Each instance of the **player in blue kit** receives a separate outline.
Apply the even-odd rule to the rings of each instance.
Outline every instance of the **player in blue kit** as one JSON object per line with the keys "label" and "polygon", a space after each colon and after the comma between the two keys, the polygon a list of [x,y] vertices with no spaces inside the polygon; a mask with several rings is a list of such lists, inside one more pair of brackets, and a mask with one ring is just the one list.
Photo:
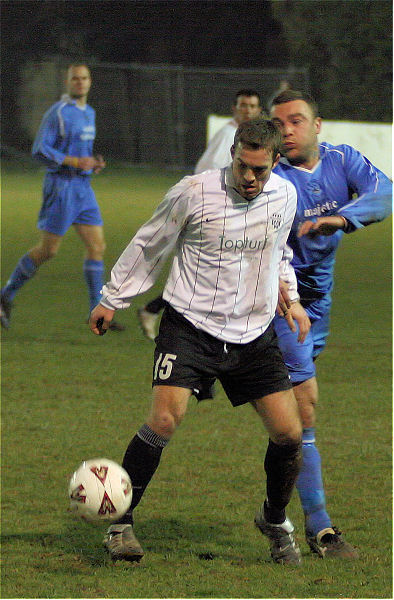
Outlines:
{"label": "player in blue kit", "polygon": [[[27,252],[19,261],[8,281],[1,291],[1,306],[0,317],[2,326],[8,329],[13,299],[17,292],[36,272],[43,263],[56,255],[64,235],[72,224],[86,246],[86,256],[82,267],[89,292],[90,311],[99,301],[101,296],[100,291],[103,284],[104,268],[103,258],[105,247],[102,218],[90,181],[92,173],[99,173],[106,165],[102,156],[93,156],[93,144],[95,137],[95,110],[87,104],[87,98],[91,85],[91,76],[88,67],[82,63],[69,66],[66,83],[67,93],[45,113],[32,149],[33,156],[47,167],[43,185],[43,201],[39,215],[37,225],[41,232],[41,238],[38,244]],[[116,322],[112,324],[111,330],[124,330],[123,326]]]}
{"label": "player in blue kit", "polygon": [[[304,343],[300,344],[284,319],[277,316],[274,321],[280,347],[288,367],[303,421],[303,464],[297,483],[297,487],[305,515],[306,539],[311,549],[322,557],[356,558],[358,553],[332,524],[326,509],[319,451],[315,444],[315,407],[318,400],[318,388],[314,361],[324,348],[329,330],[329,319],[336,249],[343,235],[384,219],[391,214],[392,200],[392,182],[355,149],[347,145],[319,144],[317,136],[322,125],[316,103],[309,96],[298,91],[286,90],[273,99],[270,116],[282,133],[282,157],[275,169],[276,173],[294,184],[297,190],[297,210],[288,241],[294,255],[292,262],[297,278],[300,301],[311,321],[311,329]],[[295,320],[301,306],[295,304],[290,309]]]}

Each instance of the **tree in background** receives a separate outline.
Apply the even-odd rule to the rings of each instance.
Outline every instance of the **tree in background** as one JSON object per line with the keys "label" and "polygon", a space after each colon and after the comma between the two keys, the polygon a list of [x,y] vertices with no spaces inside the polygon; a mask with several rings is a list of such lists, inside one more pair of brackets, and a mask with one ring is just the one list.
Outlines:
{"label": "tree in background", "polygon": [[75,60],[114,62],[170,63],[190,66],[240,68],[270,68],[309,67],[311,92],[316,97],[324,118],[392,122],[392,0],[230,0],[226,2],[219,0],[170,0],[166,2],[141,0],[1,0],[1,17],[2,86],[1,91],[3,141],[27,149],[18,115],[18,107],[21,71],[27,61],[59,60],[66,63]]}
{"label": "tree in background", "polygon": [[273,17],[282,23],[285,39],[291,62],[298,66],[309,66],[311,91],[318,103],[322,114],[326,119],[339,119],[392,122],[392,0],[344,0],[340,1],[314,0],[286,0],[271,2]]}

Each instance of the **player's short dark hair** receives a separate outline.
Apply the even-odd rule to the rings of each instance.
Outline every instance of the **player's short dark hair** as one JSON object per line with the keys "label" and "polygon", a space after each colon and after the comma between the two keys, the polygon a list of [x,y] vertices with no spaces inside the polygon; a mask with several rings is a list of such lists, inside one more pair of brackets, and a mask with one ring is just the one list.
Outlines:
{"label": "player's short dark hair", "polygon": [[282,104],[296,100],[302,100],[308,104],[312,111],[314,119],[319,116],[319,111],[318,106],[315,100],[308,94],[302,91],[290,89],[289,90],[285,90],[277,95],[272,101],[270,108],[271,110],[272,106]]}
{"label": "player's short dark hair", "polygon": [[82,62],[74,62],[69,64],[67,68],[67,73],[71,68],[85,67],[89,72],[90,74],[90,69],[86,62]]}
{"label": "player's short dark hair", "polygon": [[280,131],[270,120],[262,118],[255,118],[240,124],[236,131],[234,138],[234,149],[236,149],[238,144],[240,143],[254,150],[262,148],[273,151],[272,152],[273,159],[275,159],[280,150],[282,138]]}
{"label": "player's short dark hair", "polygon": [[236,105],[239,97],[244,96],[248,97],[255,96],[258,98],[259,104],[261,107],[261,99],[260,95],[256,90],[247,88],[243,88],[245,89],[240,89],[236,94],[234,98],[233,104]]}

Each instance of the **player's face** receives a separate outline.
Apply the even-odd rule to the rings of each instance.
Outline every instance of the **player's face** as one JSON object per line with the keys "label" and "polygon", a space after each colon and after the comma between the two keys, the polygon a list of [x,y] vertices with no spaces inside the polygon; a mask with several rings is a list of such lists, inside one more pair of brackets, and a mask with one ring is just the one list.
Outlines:
{"label": "player's face", "polygon": [[257,96],[239,96],[236,105],[234,105],[233,110],[234,118],[237,123],[240,124],[251,119],[259,117],[261,112],[261,106],[259,100]]}
{"label": "player's face", "polygon": [[261,148],[255,150],[243,145],[242,143],[238,143],[237,147],[232,149],[233,160],[232,167],[233,175],[235,183],[235,187],[239,194],[247,200],[253,200],[257,195],[263,191],[264,187],[270,176],[272,170],[279,160],[279,153],[273,161],[272,151]]}
{"label": "player's face", "polygon": [[318,144],[318,140],[317,136],[320,131],[321,125],[321,119],[318,117],[314,117],[311,107],[303,100],[295,100],[285,103],[272,106],[271,113],[271,118],[274,124],[280,129],[282,136],[282,154],[291,162],[289,163],[309,168],[315,165],[319,157]]}
{"label": "player's face", "polygon": [[91,80],[90,73],[88,68],[84,66],[76,66],[69,68],[67,76],[67,90],[69,94],[72,98],[77,99],[86,98],[89,92],[91,85]]}

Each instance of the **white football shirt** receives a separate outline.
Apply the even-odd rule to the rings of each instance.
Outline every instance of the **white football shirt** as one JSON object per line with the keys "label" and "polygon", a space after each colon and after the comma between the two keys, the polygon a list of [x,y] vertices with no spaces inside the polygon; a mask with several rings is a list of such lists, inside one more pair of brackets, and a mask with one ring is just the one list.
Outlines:
{"label": "white football shirt", "polygon": [[197,174],[207,170],[211,170],[221,168],[229,165],[232,161],[231,150],[234,140],[235,133],[237,129],[238,125],[235,120],[231,120],[225,125],[213,136],[204,152],[197,163],[194,172]]}
{"label": "white football shirt", "polygon": [[162,297],[174,308],[198,328],[223,341],[235,343],[247,343],[258,337],[266,330],[274,316],[278,300],[279,275],[288,282],[291,299],[297,298],[297,285],[295,275],[290,263],[292,252],[286,243],[296,209],[297,195],[292,183],[272,173],[262,192],[253,201],[247,201],[235,189],[231,166],[186,177],[170,189],[150,220],[140,228],[113,268],[110,281],[103,287],[101,304],[112,309],[121,309],[129,306],[132,298],[147,291],[154,283],[168,255],[175,247],[175,254]]}

